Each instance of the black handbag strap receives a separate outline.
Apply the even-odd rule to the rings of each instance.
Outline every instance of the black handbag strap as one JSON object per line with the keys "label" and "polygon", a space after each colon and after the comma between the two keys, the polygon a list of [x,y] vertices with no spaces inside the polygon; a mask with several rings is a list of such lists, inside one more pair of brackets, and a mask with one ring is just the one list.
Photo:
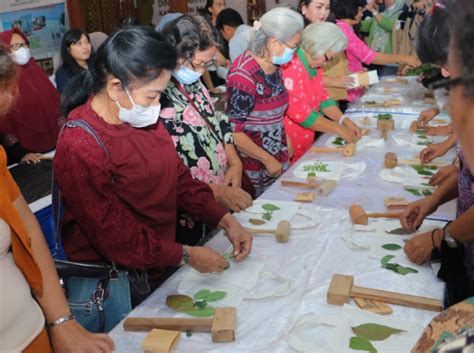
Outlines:
{"label": "black handbag strap", "polygon": [[[53,254],[53,258],[57,258],[59,255],[61,232],[60,226],[61,220],[61,193],[59,188],[54,177],[54,170],[53,168],[52,187],[52,201],[54,220],[54,231],[55,249]],[[110,159],[108,151],[105,145],[90,124],[83,120],[79,119],[66,122],[61,129],[58,137],[58,141],[63,132],[65,128],[81,128],[94,138],[97,143],[104,152],[107,158]]]}

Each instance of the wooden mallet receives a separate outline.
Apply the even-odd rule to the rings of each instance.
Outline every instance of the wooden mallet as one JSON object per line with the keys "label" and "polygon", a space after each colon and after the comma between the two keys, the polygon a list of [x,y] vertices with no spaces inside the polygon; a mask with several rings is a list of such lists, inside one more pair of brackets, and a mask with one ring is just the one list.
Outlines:
{"label": "wooden mallet", "polygon": [[349,212],[350,217],[353,224],[364,225],[368,225],[368,218],[390,218],[399,219],[400,213],[387,212],[383,213],[366,213],[364,209],[359,205],[355,204],[350,207]]}
{"label": "wooden mallet", "polygon": [[327,293],[327,303],[337,305],[342,305],[348,302],[350,298],[361,298],[373,300],[381,302],[399,305],[438,312],[442,310],[442,303],[440,300],[418,296],[367,288],[359,287],[353,285],[353,276],[334,274]]}
{"label": "wooden mallet", "polygon": [[389,152],[385,154],[384,161],[384,167],[389,169],[393,169],[394,168],[398,165],[410,165],[408,166],[418,165],[440,167],[444,166],[445,164],[433,162],[425,164],[424,163],[423,165],[419,159],[411,160],[398,160],[396,153],[390,152]]}
{"label": "wooden mallet", "polygon": [[345,157],[349,157],[354,155],[356,151],[356,145],[353,143],[349,143],[342,147],[337,148],[325,147],[312,147],[309,152],[318,153],[342,153]]}
{"label": "wooden mallet", "polygon": [[245,228],[246,230],[255,235],[258,235],[271,234],[275,235],[277,242],[284,243],[288,242],[290,230],[290,224],[288,221],[284,220],[278,223],[277,229],[271,230],[267,229]]}
{"label": "wooden mallet", "polygon": [[231,307],[225,308],[215,308],[214,316],[211,318],[151,318],[127,318],[124,322],[124,331],[150,331],[155,328],[179,331],[211,332],[213,342],[228,342],[235,341],[235,334],[237,318],[236,315],[236,308]]}

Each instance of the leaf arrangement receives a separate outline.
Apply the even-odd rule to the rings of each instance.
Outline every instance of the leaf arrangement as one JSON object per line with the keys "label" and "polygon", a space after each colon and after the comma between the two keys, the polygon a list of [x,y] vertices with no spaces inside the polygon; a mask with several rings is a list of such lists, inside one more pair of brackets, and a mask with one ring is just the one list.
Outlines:
{"label": "leaf arrangement", "polygon": [[390,262],[394,257],[394,255],[385,255],[381,260],[381,267],[394,272],[402,275],[406,275],[410,273],[418,273],[418,271],[417,270],[410,267],[406,267],[401,265],[397,263],[390,263]]}
{"label": "leaf arrangement", "polygon": [[415,188],[405,187],[404,189],[408,192],[409,192],[415,196],[421,197],[433,195],[431,194],[433,193],[431,189],[419,189]]}
{"label": "leaf arrangement", "polygon": [[[308,177],[309,175],[309,173],[322,172],[330,172],[330,170],[328,168],[328,164],[320,161],[316,161],[315,163],[308,165],[303,166],[303,170],[304,172],[308,172]],[[316,176],[316,174],[312,175],[315,176]],[[339,137],[335,139],[339,139]]]}
{"label": "leaf arrangement", "polygon": [[419,146],[429,146],[434,142],[430,140],[426,140],[428,141],[418,141],[417,144]]}
{"label": "leaf arrangement", "polygon": [[279,207],[275,205],[270,203],[265,203],[267,204],[263,204],[262,207],[266,212],[262,215],[262,219],[266,221],[270,221],[271,220],[273,216],[273,212],[276,211],[280,210],[280,208]]}
{"label": "leaf arrangement", "polygon": [[424,64],[416,68],[412,68],[406,71],[406,76],[418,76],[421,74],[425,75],[426,76],[431,74],[436,71],[436,67],[430,64]]}
{"label": "leaf arrangement", "polygon": [[379,114],[375,117],[379,120],[391,120],[393,118],[392,114],[388,113],[384,113],[386,114]]}
{"label": "leaf arrangement", "polygon": [[350,327],[356,336],[351,337],[349,343],[349,347],[354,350],[366,351],[370,353],[377,353],[376,349],[370,341],[381,341],[387,339],[392,335],[406,331],[386,326],[373,323],[367,323],[354,327]]}
{"label": "leaf arrangement", "polygon": [[431,176],[434,175],[435,171],[439,170],[438,169],[436,166],[422,165],[413,165],[412,168],[416,170],[418,174],[427,176]]}
{"label": "leaf arrangement", "polygon": [[199,317],[209,317],[214,315],[215,308],[208,306],[208,302],[220,300],[226,297],[227,293],[223,291],[216,291],[212,292],[207,289],[198,291],[194,296],[194,299],[186,295],[176,294],[178,295],[170,295],[167,297],[166,304],[170,307],[179,312],[182,312],[192,316]]}

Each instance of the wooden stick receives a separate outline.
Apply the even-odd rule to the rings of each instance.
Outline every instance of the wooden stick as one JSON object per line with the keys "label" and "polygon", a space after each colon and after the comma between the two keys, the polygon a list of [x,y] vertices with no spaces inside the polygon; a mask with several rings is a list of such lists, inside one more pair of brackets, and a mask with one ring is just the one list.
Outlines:
{"label": "wooden stick", "polygon": [[416,159],[412,160],[398,160],[398,164],[409,165],[411,166],[414,165],[431,166],[440,168],[446,166],[446,164],[444,163],[436,162],[432,162],[424,164],[422,163],[420,159]]}
{"label": "wooden stick", "polygon": [[442,311],[442,301],[435,299],[392,292],[374,289],[352,286],[350,292],[350,296],[356,298],[363,298],[388,303],[405,306],[428,310],[437,311]]}
{"label": "wooden stick", "polygon": [[387,212],[383,213],[379,213],[375,212],[376,213],[367,213],[367,216],[370,218],[391,218],[395,219],[399,218],[401,214],[399,213]]}
{"label": "wooden stick", "polygon": [[282,186],[287,187],[296,187],[312,189],[317,189],[319,186],[319,184],[315,183],[309,183],[301,182],[286,180],[282,180],[281,183]]}
{"label": "wooden stick", "polygon": [[344,149],[345,148],[340,148],[322,147],[311,147],[310,150],[310,152],[317,153],[338,153],[343,151]]}
{"label": "wooden stick", "polygon": [[211,332],[213,318],[127,318],[124,322],[124,327],[125,331],[150,331],[155,328],[182,331]]}

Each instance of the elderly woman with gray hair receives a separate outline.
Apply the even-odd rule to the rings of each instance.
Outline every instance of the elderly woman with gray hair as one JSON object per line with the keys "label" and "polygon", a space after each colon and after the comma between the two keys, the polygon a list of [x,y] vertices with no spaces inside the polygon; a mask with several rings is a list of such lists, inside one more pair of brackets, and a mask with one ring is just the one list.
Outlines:
{"label": "elderly woman with gray hair", "polygon": [[264,192],[285,169],[289,168],[289,157],[286,136],[283,123],[284,113],[288,105],[288,93],[284,87],[281,68],[280,66],[290,61],[300,41],[303,28],[303,17],[296,12],[286,8],[274,8],[263,15],[260,22],[256,20],[247,51],[235,59],[227,79],[227,96],[226,113],[234,127],[234,139],[241,156],[243,166],[255,187],[257,196]]}
{"label": "elderly woman with gray hair", "polygon": [[330,99],[323,83],[322,65],[337,55],[347,47],[347,39],[341,30],[334,24],[327,22],[318,22],[307,26],[303,32],[301,46],[294,55],[290,63],[283,66],[284,83],[290,98],[289,105],[284,118],[285,129],[294,151],[293,162],[299,159],[312,144],[314,140],[315,131],[337,134],[348,142],[353,141],[361,136],[361,130],[346,116],[340,110],[334,100]]}

